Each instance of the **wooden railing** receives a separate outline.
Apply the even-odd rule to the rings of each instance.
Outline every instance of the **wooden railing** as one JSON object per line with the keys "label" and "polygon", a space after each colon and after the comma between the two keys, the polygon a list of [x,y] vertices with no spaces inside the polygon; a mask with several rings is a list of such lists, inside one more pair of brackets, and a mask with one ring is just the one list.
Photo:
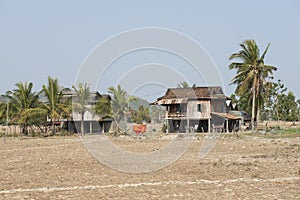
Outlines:
{"label": "wooden railing", "polygon": [[169,118],[180,118],[188,116],[187,115],[187,113],[181,113],[175,112],[177,113],[166,113],[166,117]]}

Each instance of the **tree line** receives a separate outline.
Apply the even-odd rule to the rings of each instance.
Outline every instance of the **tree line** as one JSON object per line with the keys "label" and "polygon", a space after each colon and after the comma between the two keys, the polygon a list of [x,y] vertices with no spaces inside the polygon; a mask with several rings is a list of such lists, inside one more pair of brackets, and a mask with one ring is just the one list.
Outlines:
{"label": "tree line", "polygon": [[[46,131],[42,128],[48,123],[49,118],[52,125],[51,132],[52,136],[55,132],[55,122],[63,118],[71,118],[72,108],[73,106],[71,98],[67,99],[64,98],[64,94],[68,92],[72,92],[70,88],[61,87],[58,82],[57,78],[48,77],[48,81],[46,85],[42,85],[42,90],[37,92],[33,90],[33,82],[18,82],[15,89],[8,91],[2,96],[4,101],[0,102],[0,119],[2,124],[11,125],[15,125],[20,126],[21,130],[24,135],[28,135],[29,131],[29,127],[35,126],[39,128],[42,133]],[[79,89],[73,86],[76,92],[76,97],[80,98],[81,93],[85,95],[82,89],[82,84],[78,84]],[[79,103],[74,105],[74,108],[80,110]],[[77,101],[84,105],[87,102],[83,102]]]}
{"label": "tree line", "polygon": [[[60,86],[57,78],[48,77],[48,81],[47,84],[42,86],[42,90],[37,92],[33,90],[33,83],[23,82],[17,83],[15,89],[8,91],[2,96],[2,100],[0,103],[0,123],[7,125],[15,125],[20,127],[24,135],[28,135],[30,127],[38,127],[41,133],[46,131],[42,128],[48,123],[51,123],[50,135],[54,135],[56,131],[55,126],[55,122],[64,119],[72,119],[72,111],[78,112],[81,116],[81,133],[84,134],[84,114],[89,111],[100,116],[100,120],[107,118],[114,118],[117,124],[126,116],[130,115],[133,122],[140,123],[145,121],[149,124],[151,121],[149,108],[145,108],[141,105],[139,109],[135,110],[129,107],[130,102],[136,101],[136,98],[128,95],[126,91],[122,89],[119,84],[116,88],[112,87],[108,87],[108,93],[112,96],[111,99],[103,97],[98,99],[95,105],[91,107],[90,103],[91,97],[91,93],[90,88],[87,83],[78,83],[70,88]],[[66,98],[66,93],[72,93],[71,97]],[[151,114],[154,115],[158,110],[155,108]]]}

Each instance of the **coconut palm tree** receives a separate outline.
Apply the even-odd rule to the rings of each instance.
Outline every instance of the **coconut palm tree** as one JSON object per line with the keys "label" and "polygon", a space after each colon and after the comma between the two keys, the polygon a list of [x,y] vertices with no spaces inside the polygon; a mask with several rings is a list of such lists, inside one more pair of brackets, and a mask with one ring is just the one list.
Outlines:
{"label": "coconut palm tree", "polygon": [[69,115],[70,113],[70,106],[64,101],[63,96],[64,92],[68,92],[70,90],[67,88],[61,88],[58,83],[58,79],[56,78],[51,78],[49,75],[48,80],[48,84],[42,86],[42,92],[45,96],[47,100],[48,101],[44,103],[44,108],[52,122],[52,135],[56,134],[55,133],[55,121],[60,119],[62,114]]}
{"label": "coconut palm tree", "polygon": [[111,102],[108,98],[104,97],[102,97],[98,99],[94,108],[94,112],[101,117],[101,119],[112,117],[112,111]]}
{"label": "coconut palm tree", "polygon": [[247,92],[251,91],[249,97],[252,101],[252,113],[251,122],[252,130],[256,129],[255,128],[254,122],[257,117],[258,112],[257,112],[262,104],[260,101],[256,102],[259,98],[262,102],[264,89],[263,85],[267,85],[269,78],[272,78],[273,71],[277,69],[275,66],[267,65],[264,64],[264,59],[267,52],[269,48],[270,44],[269,44],[261,56],[260,51],[255,41],[253,40],[246,40],[239,46],[243,49],[238,52],[231,55],[229,59],[231,60],[236,59],[240,60],[240,62],[233,62],[229,65],[229,69],[237,69],[237,74],[232,80],[232,84],[236,84],[237,86],[235,93],[239,96],[243,96],[247,94]]}
{"label": "coconut palm tree", "polygon": [[[110,97],[102,97],[98,99],[94,107],[94,113],[100,116],[100,120],[102,121],[106,118],[112,118],[113,114],[112,113],[112,108],[111,104]],[[101,128],[102,128],[102,132],[104,133],[105,129],[105,124],[103,121]]]}
{"label": "coconut palm tree", "polygon": [[182,81],[184,82],[179,82],[181,83],[177,84],[177,88],[195,88],[196,86],[196,84],[191,85],[193,86],[188,85],[190,84],[185,81]]}
{"label": "coconut palm tree", "polygon": [[141,124],[145,122],[147,123],[151,123],[151,120],[149,108],[146,107],[146,108],[143,106],[141,106],[136,110],[131,109],[131,118],[134,123]]}
{"label": "coconut palm tree", "polygon": [[25,82],[25,83],[20,82],[16,84],[17,88],[12,91],[8,91],[5,96],[9,99],[9,114],[12,118],[9,123],[15,123],[22,126],[22,130],[23,134],[28,135],[28,126],[34,121],[33,119],[36,115],[40,114],[42,110],[39,107],[39,98],[38,96],[39,94],[33,91],[33,83],[29,83]]}
{"label": "coconut palm tree", "polygon": [[81,117],[81,133],[84,134],[85,134],[84,125],[84,116],[85,112],[89,110],[90,108],[89,104],[90,100],[90,89],[88,85],[86,84],[78,83],[78,89],[74,84],[72,87],[74,90],[76,94],[75,98],[73,100],[73,106],[74,110],[80,113]]}
{"label": "coconut palm tree", "polygon": [[116,121],[118,125],[118,132],[120,131],[119,126],[120,121],[128,114],[129,110],[128,104],[131,102],[136,100],[136,98],[132,96],[128,96],[126,91],[122,89],[120,85],[118,85],[117,88],[111,87],[108,88],[108,92],[113,95],[112,98],[112,102],[111,100],[113,114]]}
{"label": "coconut palm tree", "polygon": [[9,105],[8,107],[8,101],[7,103],[3,102],[0,101],[0,123],[3,124],[7,124],[8,109]]}

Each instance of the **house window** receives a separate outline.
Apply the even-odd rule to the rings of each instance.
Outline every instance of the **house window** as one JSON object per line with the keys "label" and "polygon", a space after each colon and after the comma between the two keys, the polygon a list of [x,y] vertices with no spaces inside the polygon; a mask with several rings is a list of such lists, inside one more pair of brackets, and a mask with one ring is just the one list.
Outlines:
{"label": "house window", "polygon": [[202,112],[202,105],[200,104],[197,105],[197,110],[198,112]]}

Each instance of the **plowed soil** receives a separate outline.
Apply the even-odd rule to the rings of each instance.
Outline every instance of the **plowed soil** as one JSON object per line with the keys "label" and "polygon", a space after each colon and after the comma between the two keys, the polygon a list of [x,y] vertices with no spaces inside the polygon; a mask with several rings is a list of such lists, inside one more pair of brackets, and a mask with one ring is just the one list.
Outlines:
{"label": "plowed soil", "polygon": [[[203,160],[197,157],[203,138],[194,141],[183,156],[170,165],[160,170],[149,173],[143,173],[139,174],[120,172],[102,164],[89,154],[77,136],[68,137],[36,138],[0,138],[0,199],[300,199],[300,138],[267,139],[251,137],[225,137],[218,139],[214,148]],[[157,150],[168,143],[168,139],[157,138],[147,139],[137,139],[119,138],[111,140],[117,145],[127,151],[140,152],[148,152]]]}

